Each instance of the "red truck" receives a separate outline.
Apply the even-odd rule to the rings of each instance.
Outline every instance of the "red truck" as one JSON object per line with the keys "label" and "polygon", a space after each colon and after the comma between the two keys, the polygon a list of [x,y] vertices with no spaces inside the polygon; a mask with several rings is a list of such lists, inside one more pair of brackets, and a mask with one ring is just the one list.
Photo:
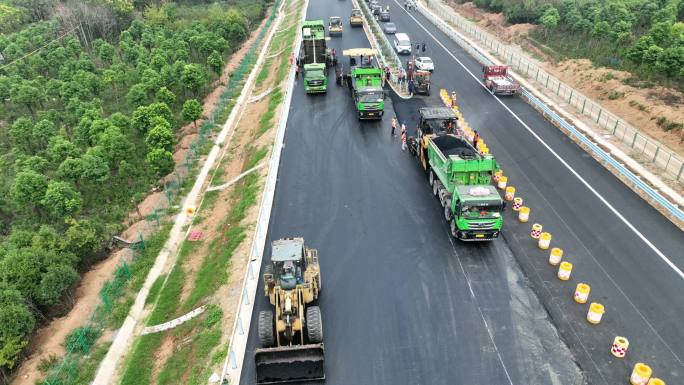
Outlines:
{"label": "red truck", "polygon": [[485,85],[493,95],[514,95],[520,93],[521,86],[518,82],[508,75],[508,66],[501,66],[491,65],[489,66],[483,66],[483,70],[484,76],[483,80]]}

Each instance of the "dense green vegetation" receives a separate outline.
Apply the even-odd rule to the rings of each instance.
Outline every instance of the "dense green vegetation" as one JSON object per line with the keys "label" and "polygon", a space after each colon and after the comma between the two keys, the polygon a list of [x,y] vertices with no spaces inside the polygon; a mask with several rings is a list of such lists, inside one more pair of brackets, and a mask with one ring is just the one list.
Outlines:
{"label": "dense green vegetation", "polygon": [[32,331],[39,323],[63,312],[71,306],[70,292],[79,279],[79,273],[103,255],[108,240],[122,229],[121,221],[151,186],[175,167],[172,155],[178,136],[178,128],[201,117],[201,99],[218,76],[226,59],[240,44],[263,16],[265,1],[242,1],[207,5],[200,1],[186,1],[158,7],[159,2],[121,0],[57,1],[47,0],[0,0],[0,232],[0,368],[4,374],[16,365]]}
{"label": "dense green vegetation", "polygon": [[533,36],[561,55],[571,57],[586,57],[601,65],[606,65],[635,72],[643,77],[652,77],[681,87],[684,82],[684,0],[566,0],[560,1],[538,0],[474,0],[475,4],[482,8],[496,12],[503,12],[508,22],[513,23],[527,22],[540,24],[542,28]]}

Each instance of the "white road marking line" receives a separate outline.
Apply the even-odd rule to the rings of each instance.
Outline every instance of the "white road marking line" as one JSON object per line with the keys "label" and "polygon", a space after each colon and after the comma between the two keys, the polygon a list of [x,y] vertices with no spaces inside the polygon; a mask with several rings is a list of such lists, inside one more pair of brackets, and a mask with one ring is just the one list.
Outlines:
{"label": "white road marking line", "polygon": [[[684,280],[684,272],[678,267],[666,256],[616,209],[559,155],[530,128],[530,127],[496,96],[491,96],[502,106],[535,138],[555,157],[611,211],[631,230],[662,260]],[[401,6],[399,7],[410,17],[450,56],[472,77],[473,77],[482,88],[486,89],[483,83],[454,55],[420,22],[412,15]],[[400,5],[398,1],[394,0],[397,5]]]}
{"label": "white road marking line", "polygon": [[[545,142],[507,106],[498,98],[492,95],[518,122],[550,152],[581,182],[624,223],[648,246],[680,276],[684,280],[684,273],[675,265],[654,245],[641,233],[623,216],[597,191],[583,178],[559,155]],[[589,253],[591,257],[630,304],[654,333],[673,355],[678,362],[682,365],[682,361],[665,340],[639,310],[636,306],[612,278],[598,261]],[[403,11],[410,17],[450,56],[469,74],[474,78],[481,87],[486,88],[482,82],[435,37],[428,29],[406,10],[402,8]],[[398,4],[397,0],[393,0]]]}

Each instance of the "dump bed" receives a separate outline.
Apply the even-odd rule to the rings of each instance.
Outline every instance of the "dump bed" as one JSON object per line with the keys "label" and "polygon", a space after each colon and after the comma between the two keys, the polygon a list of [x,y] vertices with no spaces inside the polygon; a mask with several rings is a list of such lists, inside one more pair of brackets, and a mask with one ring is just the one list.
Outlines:
{"label": "dump bed", "polygon": [[326,52],[325,27],[323,20],[316,20],[312,21],[305,21],[302,27],[302,40],[303,64],[320,63],[326,63]]}
{"label": "dump bed", "polygon": [[481,155],[465,137],[450,134],[443,134],[429,139],[428,152],[429,164],[442,183],[451,194],[457,185],[485,185],[490,183],[492,174],[500,168],[493,155]]}

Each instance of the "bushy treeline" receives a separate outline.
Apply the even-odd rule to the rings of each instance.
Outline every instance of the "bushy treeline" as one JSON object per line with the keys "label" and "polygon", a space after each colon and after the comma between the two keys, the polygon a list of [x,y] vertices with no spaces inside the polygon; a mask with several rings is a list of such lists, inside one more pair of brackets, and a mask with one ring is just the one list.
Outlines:
{"label": "bushy treeline", "polygon": [[[78,272],[101,256],[109,239],[121,230],[121,221],[156,180],[173,170],[172,152],[176,146],[178,128],[201,117],[202,108],[198,100],[207,92],[209,83],[216,80],[226,58],[245,38],[264,13],[264,2],[251,2],[244,13],[226,5],[177,6],[173,4],[158,8],[147,7],[142,14],[135,11],[138,1],[110,0],[104,2],[92,1],[94,7],[117,5],[117,21],[132,19],[128,27],[108,38],[103,30],[74,27],[64,17],[24,24],[20,31],[0,35],[0,48],[4,61],[0,66],[0,370],[5,371],[14,367],[32,332],[40,321],[69,307],[69,293],[79,278]],[[202,8],[202,18],[188,19],[186,15],[195,13],[195,8]],[[79,2],[78,11],[88,13],[89,2]]]}
{"label": "bushy treeline", "polygon": [[587,57],[601,64],[616,66],[630,70],[636,70],[639,74],[674,80],[680,83],[684,80],[684,0],[567,0],[556,2],[541,0],[526,1],[516,0],[475,0],[476,5],[489,10],[504,13],[510,23],[528,22],[540,24],[543,28],[536,36],[561,54],[573,57]]}

